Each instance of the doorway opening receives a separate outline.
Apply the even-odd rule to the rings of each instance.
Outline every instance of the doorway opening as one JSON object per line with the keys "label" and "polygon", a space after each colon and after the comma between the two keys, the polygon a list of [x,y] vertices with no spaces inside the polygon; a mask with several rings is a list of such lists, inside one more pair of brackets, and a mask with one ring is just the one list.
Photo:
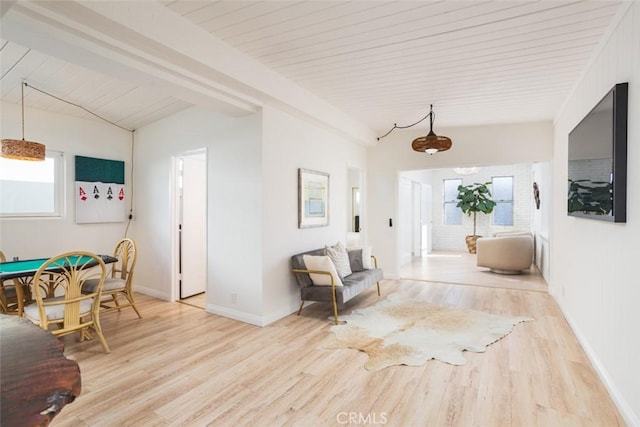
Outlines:
{"label": "doorway opening", "polygon": [[364,173],[361,169],[353,167],[347,167],[347,198],[346,202],[348,223],[347,228],[346,244],[348,248],[360,248],[364,243],[363,234],[364,188]]}
{"label": "doorway opening", "polygon": [[408,173],[400,174],[398,195],[399,199],[399,216],[400,220],[398,225],[400,256],[400,265],[405,265],[410,263],[416,258],[424,257],[431,253],[432,245],[433,214],[432,209],[432,186],[418,181]]}
{"label": "doorway opening", "polygon": [[204,309],[206,305],[207,265],[207,163],[206,149],[192,152],[184,153],[175,158],[175,181],[176,185],[175,210],[175,223],[174,230],[176,246],[174,298],[183,303]]}

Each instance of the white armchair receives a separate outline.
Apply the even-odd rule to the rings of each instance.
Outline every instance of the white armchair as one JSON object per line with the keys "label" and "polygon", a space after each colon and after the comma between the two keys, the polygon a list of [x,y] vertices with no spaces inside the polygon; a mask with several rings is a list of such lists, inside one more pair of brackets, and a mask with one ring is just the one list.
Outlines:
{"label": "white armchair", "polygon": [[529,233],[520,233],[516,234],[504,234],[499,236],[487,238],[480,238],[477,242],[477,266],[489,268],[493,272],[503,274],[521,274],[522,270],[526,270],[530,268],[533,260],[534,246],[533,236]]}

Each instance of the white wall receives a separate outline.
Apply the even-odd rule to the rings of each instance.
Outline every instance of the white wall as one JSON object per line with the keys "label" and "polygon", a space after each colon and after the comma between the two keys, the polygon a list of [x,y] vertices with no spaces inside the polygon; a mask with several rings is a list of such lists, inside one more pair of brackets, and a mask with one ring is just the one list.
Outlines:
{"label": "white wall", "polygon": [[[256,114],[240,118],[230,118],[204,108],[191,108],[136,131],[135,160],[135,179],[137,190],[134,209],[135,233],[139,248],[136,287],[144,292],[165,299],[172,299],[172,268],[175,258],[175,244],[173,240],[172,160],[181,153],[202,148],[207,148],[207,189],[208,197],[207,210],[208,234],[207,310],[253,323],[259,320],[261,313],[261,247],[262,225],[261,114]],[[231,303],[231,293],[237,293],[237,303]]]}
{"label": "white wall", "polygon": [[[296,310],[300,302],[300,296],[297,284],[291,271],[290,257],[296,253],[319,248],[340,241],[344,243],[347,230],[346,203],[351,197],[347,194],[348,167],[366,169],[366,148],[329,131],[272,107],[264,107],[263,112],[263,141],[262,186],[263,214],[262,218],[263,320],[267,324]],[[298,229],[297,175],[298,167],[330,173],[329,227]],[[364,224],[365,233],[368,226]]]}
{"label": "white wall", "polygon": [[[139,255],[136,271],[136,290],[166,300],[175,298],[172,278],[176,250],[173,234],[173,159],[182,153],[205,148],[208,156],[207,311],[259,325],[268,324],[295,311],[299,303],[299,290],[290,269],[290,258],[293,254],[345,240],[347,232],[347,203],[350,199],[348,168],[365,170],[367,153],[364,147],[333,132],[272,107],[265,107],[263,112],[240,118],[231,118],[203,108],[192,108],[137,130],[134,135],[135,189],[132,224],[129,234],[137,240]],[[0,246],[8,256],[44,257],[74,248],[110,254],[116,242],[123,236],[126,223],[74,225],[73,154],[127,161],[126,185],[130,187],[131,134],[107,124],[28,110],[27,137],[44,142],[51,149],[65,152],[67,173],[66,215],[63,219],[0,220]],[[330,173],[329,227],[297,229],[297,171],[299,167]],[[3,106],[3,137],[19,136],[19,121],[9,120],[13,115],[20,116],[16,106]],[[34,226],[43,238],[34,239]],[[231,293],[237,294],[237,301],[232,304]]]}
{"label": "white wall", "polygon": [[[146,293],[171,300],[172,248],[171,159],[182,152],[202,148],[208,148],[208,265],[207,310],[219,314],[258,325],[268,324],[295,311],[300,301],[298,288],[290,269],[290,257],[296,253],[345,240],[346,229],[348,166],[364,168],[366,161],[366,149],[324,129],[271,107],[265,107],[261,113],[243,118],[229,118],[201,108],[192,108],[139,130],[136,139],[136,186],[141,189],[136,196],[134,216],[136,220],[135,232],[140,248],[137,287]],[[329,227],[298,229],[297,204],[297,173],[299,167],[330,173]],[[237,294],[237,301],[232,304],[231,293]]]}
{"label": "white wall", "polygon": [[537,162],[532,164],[532,181],[538,184],[540,203],[540,207],[536,208],[534,202],[533,206],[532,231],[535,237],[535,262],[538,268],[547,282],[550,282],[550,245],[549,236],[552,193],[551,162]]}
{"label": "white wall", "polygon": [[398,230],[400,254],[400,266],[411,262],[413,255],[413,232],[414,234],[413,223],[414,204],[413,195],[413,181],[406,177],[400,175],[398,190],[398,201],[399,211],[395,226]]}
{"label": "white wall", "polygon": [[[76,118],[33,109],[25,108],[25,139],[37,141],[45,144],[48,150],[60,151],[64,153],[65,172],[65,195],[64,212],[62,218],[40,218],[24,219],[14,218],[0,219],[0,248],[9,257],[17,256],[23,259],[34,258],[46,258],[56,254],[73,250],[84,250],[99,253],[111,254],[118,240],[124,237],[126,223],[75,224],[75,187],[74,183],[75,169],[75,155],[125,161],[125,189],[130,195],[131,133],[106,123]],[[20,105],[2,103],[1,126],[1,138],[21,138],[20,117]]]}
{"label": "white wall", "polygon": [[389,217],[396,223],[399,217],[398,188],[399,171],[465,166],[499,165],[551,160],[553,149],[553,130],[551,122],[536,122],[435,129],[436,133],[448,136],[453,139],[453,146],[450,150],[430,156],[426,154],[414,152],[411,148],[411,141],[418,136],[424,135],[424,131],[398,131],[381,140],[376,147],[369,152],[367,187],[369,240],[385,271],[385,276],[390,278],[398,277],[401,263],[398,250],[399,240],[397,228],[388,226]]}
{"label": "white wall", "polygon": [[[629,425],[640,426],[640,334],[637,329],[640,322],[640,289],[638,277],[638,239],[640,235],[640,109],[640,2],[633,2],[602,47],[555,121],[553,173],[553,211],[550,234],[551,240],[551,279],[550,288],[577,336],[604,380]],[[618,224],[566,216],[567,155],[568,133],[615,84],[629,81],[627,224]]]}

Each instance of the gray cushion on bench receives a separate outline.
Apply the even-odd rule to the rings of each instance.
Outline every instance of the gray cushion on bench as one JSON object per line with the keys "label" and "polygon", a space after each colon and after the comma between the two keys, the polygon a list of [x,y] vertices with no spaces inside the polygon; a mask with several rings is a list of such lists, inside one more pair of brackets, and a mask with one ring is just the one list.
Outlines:
{"label": "gray cushion on bench", "polygon": [[[308,255],[321,256],[326,254],[324,248],[295,255],[292,258],[292,269],[307,269],[303,259],[303,255]],[[301,289],[310,286],[314,286],[309,274],[304,273],[296,273],[295,276]]]}
{"label": "gray cushion on bench", "polygon": [[364,270],[364,265],[362,257],[362,249],[355,249],[353,250],[348,250],[349,260],[352,272],[358,272]]}

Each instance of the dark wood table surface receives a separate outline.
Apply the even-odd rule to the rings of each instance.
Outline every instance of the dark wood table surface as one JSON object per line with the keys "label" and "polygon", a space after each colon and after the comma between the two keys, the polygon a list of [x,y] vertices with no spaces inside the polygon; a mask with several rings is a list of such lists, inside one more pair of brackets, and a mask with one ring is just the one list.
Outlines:
{"label": "dark wood table surface", "polygon": [[80,366],[74,361],[66,358],[63,354],[64,345],[56,337],[24,318],[0,314],[0,425],[9,427],[34,426],[47,426],[55,415],[59,413],[65,405],[74,401],[81,391]]}

